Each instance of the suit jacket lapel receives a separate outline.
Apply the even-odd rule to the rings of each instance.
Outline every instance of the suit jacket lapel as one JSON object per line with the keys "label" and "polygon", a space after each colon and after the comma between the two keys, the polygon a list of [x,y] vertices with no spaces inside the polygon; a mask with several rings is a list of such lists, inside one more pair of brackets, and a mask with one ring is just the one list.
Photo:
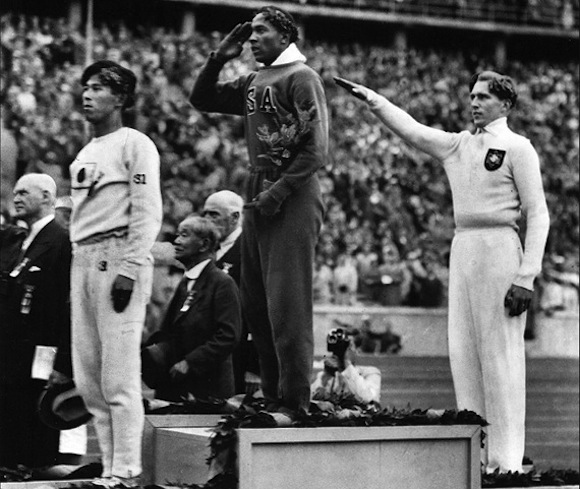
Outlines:
{"label": "suit jacket lapel", "polygon": [[160,329],[164,330],[166,329],[170,329],[173,324],[175,323],[176,319],[179,314],[179,310],[183,304],[184,301],[187,294],[186,285],[187,287],[187,280],[184,276],[179,283],[171,300],[166,313],[164,320]]}
{"label": "suit jacket lapel", "polygon": [[178,321],[186,314],[195,308],[196,305],[200,300],[204,293],[206,284],[211,270],[216,267],[213,261],[208,263],[202,271],[200,275],[195,282],[192,289],[193,295],[189,308],[185,311],[181,311],[181,309],[183,302],[177,306],[180,308],[175,318],[174,324]]}
{"label": "suit jacket lapel", "polygon": [[47,250],[52,246],[51,237],[54,230],[54,226],[59,226],[53,221],[51,221],[43,228],[40,231],[35,237],[25,252],[23,256],[25,258],[29,258],[31,263],[32,263]]}

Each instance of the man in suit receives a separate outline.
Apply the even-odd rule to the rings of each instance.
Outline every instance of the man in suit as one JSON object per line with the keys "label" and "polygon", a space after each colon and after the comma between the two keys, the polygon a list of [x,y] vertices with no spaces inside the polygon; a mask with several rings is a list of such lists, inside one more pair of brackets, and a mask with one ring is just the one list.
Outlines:
{"label": "man in suit", "polygon": [[[212,221],[217,227],[220,233],[220,240],[219,247],[216,252],[216,265],[230,275],[239,287],[241,272],[241,250],[242,216],[244,202],[242,197],[228,189],[212,193],[206,200],[201,214]],[[252,393],[259,388],[260,381],[259,374],[259,363],[257,353],[246,322],[242,319],[242,330],[240,342],[233,352],[233,357],[235,388],[236,394],[245,393]]]}
{"label": "man in suit", "polygon": [[[54,221],[56,193],[56,184],[50,176],[42,174],[27,174],[19,179],[14,189],[15,216],[27,224],[28,232],[14,226],[6,226],[0,233],[0,287],[0,316],[2,320],[0,331],[0,466],[15,467],[19,464],[34,468],[55,465],[59,444],[59,431],[46,427],[37,416],[38,399],[50,375],[50,382],[71,377],[70,346],[70,276],[71,248],[67,232]],[[39,354],[46,354],[48,361],[42,372],[37,371]]]}
{"label": "man in suit", "polygon": [[196,400],[226,399],[234,394],[234,380],[231,354],[239,340],[241,328],[241,309],[238,289],[233,279],[215,265],[214,259],[220,236],[218,229],[210,220],[199,216],[190,216],[180,223],[174,244],[175,256],[184,266],[186,271],[172,299],[160,329],[149,338],[143,353],[143,378],[146,384],[156,389],[155,397],[169,401],[179,401],[193,396]]}

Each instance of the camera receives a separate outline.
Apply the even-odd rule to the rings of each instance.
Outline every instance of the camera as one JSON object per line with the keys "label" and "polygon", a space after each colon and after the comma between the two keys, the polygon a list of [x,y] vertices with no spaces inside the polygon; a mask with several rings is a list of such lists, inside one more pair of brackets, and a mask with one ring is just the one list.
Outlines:
{"label": "camera", "polygon": [[339,357],[343,357],[350,344],[349,332],[342,328],[335,328],[330,331],[327,336],[327,348],[328,352],[335,354]]}

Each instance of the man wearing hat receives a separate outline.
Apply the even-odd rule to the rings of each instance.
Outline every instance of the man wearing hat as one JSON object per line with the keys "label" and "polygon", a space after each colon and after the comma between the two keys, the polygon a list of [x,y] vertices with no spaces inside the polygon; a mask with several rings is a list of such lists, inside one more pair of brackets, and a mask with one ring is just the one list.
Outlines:
{"label": "man wearing hat", "polygon": [[154,144],[147,136],[123,124],[122,111],[132,105],[136,82],[134,73],[114,62],[105,60],[96,62],[85,69],[81,78],[83,88],[82,103],[85,116],[93,131],[93,138],[79,153],[70,167],[72,207],[70,235],[74,247],[71,275],[72,345],[75,381],[94,422],[102,456],[103,474],[94,484],[108,487],[132,487],[138,485],[141,471],[141,441],[144,419],[141,388],[140,346],[147,302],[150,298],[153,267],[151,249],[161,228],[162,208],[159,175],[159,154]]}
{"label": "man wearing hat", "polygon": [[70,322],[69,307],[71,247],[66,231],[55,222],[54,211],[56,196],[56,183],[49,175],[30,173],[20,178],[15,186],[13,199],[16,217],[26,223],[28,230],[12,226],[5,227],[0,233],[0,316],[2,320],[0,331],[0,466],[15,467],[20,464],[33,468],[38,468],[53,465],[57,462],[59,443],[59,431],[48,427],[40,419],[37,412],[38,401],[49,377],[55,380],[71,377],[70,352]]}

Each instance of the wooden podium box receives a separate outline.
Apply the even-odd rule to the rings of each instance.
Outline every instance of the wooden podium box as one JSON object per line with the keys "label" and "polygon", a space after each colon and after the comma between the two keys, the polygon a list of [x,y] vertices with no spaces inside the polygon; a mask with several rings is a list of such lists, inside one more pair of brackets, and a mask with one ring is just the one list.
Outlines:
{"label": "wooden podium box", "polygon": [[474,425],[453,425],[449,426],[437,426],[321,428],[244,429],[238,430],[239,489],[361,488],[380,489],[419,488],[424,489],[481,489],[480,460],[481,428]]}
{"label": "wooden podium box", "polygon": [[[191,428],[210,428],[216,426],[222,416],[218,414],[209,414],[205,415],[145,415],[145,421],[142,445],[142,459],[143,465],[142,484],[164,484],[168,481],[188,483],[206,483],[207,468],[205,461],[209,453],[209,440],[208,433],[203,433],[204,429],[192,434]],[[196,480],[189,480],[192,476]]]}

